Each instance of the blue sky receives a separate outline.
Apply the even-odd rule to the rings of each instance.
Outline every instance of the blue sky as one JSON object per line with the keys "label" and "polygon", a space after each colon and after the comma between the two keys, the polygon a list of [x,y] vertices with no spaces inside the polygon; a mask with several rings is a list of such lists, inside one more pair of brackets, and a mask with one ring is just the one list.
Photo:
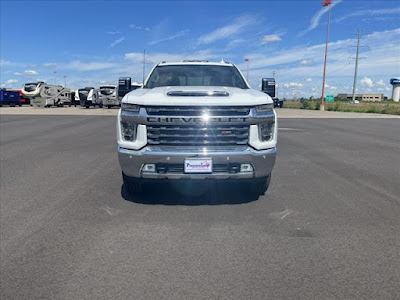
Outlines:
{"label": "blue sky", "polygon": [[[258,89],[262,77],[269,77],[276,71],[280,97],[320,96],[327,14],[319,1],[230,1],[190,2],[66,1],[1,1],[1,86],[20,88],[24,82],[42,80],[53,83],[56,69],[56,83],[64,83],[63,75],[67,76],[67,86],[75,88],[113,83],[121,76],[129,76],[139,83],[142,79],[142,52],[146,49],[146,72],[157,62],[187,59],[207,59],[211,61],[225,60],[236,63],[246,74],[245,56],[250,58],[250,69],[249,80],[252,87]],[[389,78],[400,76],[400,4],[396,1],[366,1],[334,0],[333,6],[327,77],[327,93],[351,92],[353,80],[356,33],[358,28],[362,29],[361,52],[358,86],[358,92],[377,92],[390,95]]]}

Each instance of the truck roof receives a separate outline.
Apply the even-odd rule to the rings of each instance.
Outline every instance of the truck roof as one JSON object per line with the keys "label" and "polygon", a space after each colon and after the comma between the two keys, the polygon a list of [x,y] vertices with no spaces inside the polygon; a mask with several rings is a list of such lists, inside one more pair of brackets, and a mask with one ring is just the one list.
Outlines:
{"label": "truck roof", "polygon": [[228,66],[233,66],[233,64],[228,62],[220,61],[222,62],[211,62],[204,60],[183,60],[185,61],[177,62],[168,62],[164,61],[158,64],[158,66],[177,65],[209,65]]}

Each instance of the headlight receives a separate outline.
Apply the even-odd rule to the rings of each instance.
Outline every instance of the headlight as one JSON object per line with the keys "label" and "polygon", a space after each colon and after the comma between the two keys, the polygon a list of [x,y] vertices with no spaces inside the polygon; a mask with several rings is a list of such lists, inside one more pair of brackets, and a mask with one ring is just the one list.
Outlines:
{"label": "headlight", "polygon": [[260,124],[258,125],[259,131],[259,138],[261,142],[264,142],[269,141],[273,139],[274,129],[275,123],[273,122],[269,122],[271,123],[266,123]]}
{"label": "headlight", "polygon": [[133,123],[129,122],[121,121],[120,125],[121,129],[121,133],[122,139],[126,141],[133,142],[136,140],[136,133],[137,125]]}
{"label": "headlight", "polygon": [[121,106],[121,108],[127,110],[137,112],[139,111],[140,107],[139,105],[127,103],[122,103]]}
{"label": "headlight", "polygon": [[269,103],[271,104],[267,104],[256,106],[257,113],[258,112],[263,112],[272,111],[274,106],[273,103]]}

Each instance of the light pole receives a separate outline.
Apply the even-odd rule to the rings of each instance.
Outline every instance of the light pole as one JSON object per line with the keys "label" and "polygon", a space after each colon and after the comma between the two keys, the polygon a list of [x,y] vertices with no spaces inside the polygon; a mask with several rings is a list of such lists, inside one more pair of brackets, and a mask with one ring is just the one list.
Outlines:
{"label": "light pole", "polygon": [[320,110],[323,111],[325,110],[325,85],[326,73],[326,69],[328,50],[329,37],[330,21],[330,17],[332,2],[332,0],[325,0],[321,5],[325,7],[328,6],[328,17],[327,28],[326,43],[325,52],[324,67],[323,74],[322,93]]}
{"label": "light pole", "polygon": [[352,104],[355,104],[356,102],[356,92],[357,78],[358,66],[359,54],[360,42],[360,38],[361,32],[359,28],[358,33],[357,51],[356,54],[355,69],[354,76],[353,87],[352,100]]}

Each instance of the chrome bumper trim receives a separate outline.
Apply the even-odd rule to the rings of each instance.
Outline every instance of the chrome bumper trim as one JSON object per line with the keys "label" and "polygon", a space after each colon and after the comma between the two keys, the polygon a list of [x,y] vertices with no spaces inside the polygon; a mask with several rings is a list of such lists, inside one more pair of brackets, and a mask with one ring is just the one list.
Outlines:
{"label": "chrome bumper trim", "polygon": [[[181,149],[179,150],[169,150],[165,151],[157,150],[147,147],[137,151],[118,147],[118,152],[119,162],[123,172],[128,176],[139,178],[158,178],[181,179],[187,178],[190,179],[204,179],[208,178],[215,179],[227,179],[232,178],[236,179],[245,178],[255,178],[268,176],[272,171],[276,157],[276,147],[270,149],[259,151],[249,148],[239,151],[231,150],[216,152],[198,149],[198,151]],[[200,174],[172,173],[163,173],[165,174],[156,173],[142,172],[143,165],[148,163],[155,164],[159,163],[174,164],[183,164],[185,158],[202,157],[212,158],[214,164],[227,163],[242,163],[253,164],[254,172]]]}

